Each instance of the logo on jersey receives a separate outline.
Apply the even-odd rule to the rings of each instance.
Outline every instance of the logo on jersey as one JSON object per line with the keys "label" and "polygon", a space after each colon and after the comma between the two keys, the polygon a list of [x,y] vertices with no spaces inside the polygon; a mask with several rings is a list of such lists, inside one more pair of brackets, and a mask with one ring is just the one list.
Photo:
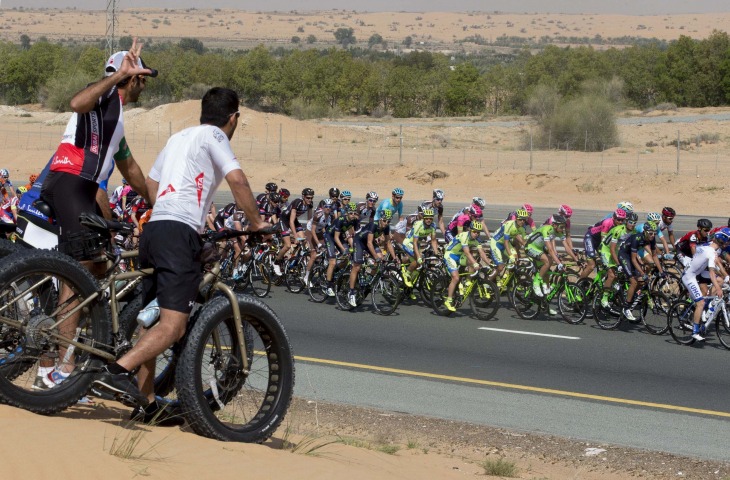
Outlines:
{"label": "logo on jersey", "polygon": [[204,183],[204,172],[201,172],[195,179],[197,192],[198,202],[199,207],[200,207],[203,189]]}
{"label": "logo on jersey", "polygon": [[92,111],[93,112],[89,112],[91,132],[90,138],[91,142],[89,150],[93,153],[99,155],[99,124],[98,119],[96,113]]}
{"label": "logo on jersey", "polygon": [[214,138],[220,143],[224,142],[227,138],[220,130],[214,130],[213,133]]}
{"label": "logo on jersey", "polygon": [[168,184],[168,185],[163,192],[160,193],[157,198],[160,198],[168,193],[172,193],[176,192],[175,188],[171,185],[173,184]]}

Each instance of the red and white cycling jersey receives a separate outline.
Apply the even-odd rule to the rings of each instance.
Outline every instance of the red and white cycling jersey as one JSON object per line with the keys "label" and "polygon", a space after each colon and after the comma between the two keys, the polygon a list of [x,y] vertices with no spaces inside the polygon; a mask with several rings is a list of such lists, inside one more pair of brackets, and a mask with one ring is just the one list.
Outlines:
{"label": "red and white cycling jersey", "polygon": [[149,174],[149,178],[159,183],[152,216],[150,222],[162,220],[173,220],[188,224],[202,234],[206,217],[213,199],[213,194],[228,173],[241,167],[232,150],[227,136],[220,128],[210,125],[201,125],[188,128],[172,136],[156,160]]}

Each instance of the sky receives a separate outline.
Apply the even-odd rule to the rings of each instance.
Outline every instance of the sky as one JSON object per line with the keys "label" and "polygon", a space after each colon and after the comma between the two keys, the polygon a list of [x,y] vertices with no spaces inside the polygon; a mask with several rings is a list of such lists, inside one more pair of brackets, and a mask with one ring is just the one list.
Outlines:
{"label": "sky", "polygon": [[[726,12],[730,11],[730,2],[726,0],[526,0],[434,0],[207,0],[203,2],[196,0],[117,0],[117,8],[123,9],[130,8],[152,7],[180,9],[194,7],[199,9],[210,8],[232,8],[251,11],[297,11],[340,9],[362,11],[411,11],[415,12],[438,11],[498,11],[514,13],[581,13],[647,15]],[[32,8],[51,7],[55,8],[74,7],[86,10],[106,10],[107,0],[0,0],[0,8],[5,9],[16,7]]]}

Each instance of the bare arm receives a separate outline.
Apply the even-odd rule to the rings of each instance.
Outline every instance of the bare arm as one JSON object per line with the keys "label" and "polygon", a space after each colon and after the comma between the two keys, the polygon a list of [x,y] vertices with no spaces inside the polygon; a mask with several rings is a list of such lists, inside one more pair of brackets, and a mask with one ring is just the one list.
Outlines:
{"label": "bare arm", "polygon": [[159,188],[159,182],[155,181],[148,177],[145,182],[147,192],[150,193],[150,199],[149,197],[151,207],[153,207],[156,200],[156,195]]}
{"label": "bare arm", "polygon": [[243,210],[244,213],[249,222],[250,230],[260,230],[269,226],[268,222],[264,222],[259,213],[258,207],[246,176],[239,168],[228,173],[225,178],[231,189],[234,198],[239,209]]}
{"label": "bare arm", "polygon": [[110,220],[112,217],[112,212],[109,206],[109,199],[106,191],[99,187],[96,194],[96,201],[101,211],[104,218]]}

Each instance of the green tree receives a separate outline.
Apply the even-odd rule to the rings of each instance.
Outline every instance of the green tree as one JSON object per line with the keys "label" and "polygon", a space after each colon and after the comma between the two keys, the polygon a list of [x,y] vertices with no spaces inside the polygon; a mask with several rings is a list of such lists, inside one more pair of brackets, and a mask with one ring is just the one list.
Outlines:
{"label": "green tree", "polygon": [[306,41],[308,44],[312,44],[316,42],[317,40],[316,36],[315,36],[312,34],[311,34],[307,36]]}
{"label": "green tree", "polygon": [[123,36],[119,38],[118,43],[118,49],[120,50],[124,50],[128,51],[132,46],[133,42],[133,38],[130,36]]}
{"label": "green tree", "polygon": [[403,44],[406,48],[410,48],[413,42],[413,40],[411,36],[408,36],[404,38]]}
{"label": "green tree", "polygon": [[178,45],[182,50],[188,50],[193,51],[201,55],[205,52],[205,48],[203,42],[198,39],[186,37],[179,40]]}
{"label": "green tree", "polygon": [[302,39],[298,36],[292,36],[291,41],[291,43],[296,44],[300,44],[301,40]]}
{"label": "green tree", "polygon": [[470,63],[464,63],[455,67],[449,76],[445,86],[446,113],[450,115],[473,115],[479,113],[483,108],[482,96],[480,90],[480,76],[478,71],[474,65]]}
{"label": "green tree", "polygon": [[368,40],[368,47],[371,48],[376,45],[384,44],[383,43],[383,38],[380,34],[376,33],[372,34]]}
{"label": "green tree", "polygon": [[26,34],[21,34],[20,37],[20,43],[21,49],[25,50],[29,49],[31,45],[31,41],[30,37]]}
{"label": "green tree", "polygon": [[353,45],[356,43],[356,39],[354,35],[354,30],[351,28],[344,28],[340,27],[334,32],[334,36],[338,44],[340,44],[343,48],[347,48],[349,45]]}

